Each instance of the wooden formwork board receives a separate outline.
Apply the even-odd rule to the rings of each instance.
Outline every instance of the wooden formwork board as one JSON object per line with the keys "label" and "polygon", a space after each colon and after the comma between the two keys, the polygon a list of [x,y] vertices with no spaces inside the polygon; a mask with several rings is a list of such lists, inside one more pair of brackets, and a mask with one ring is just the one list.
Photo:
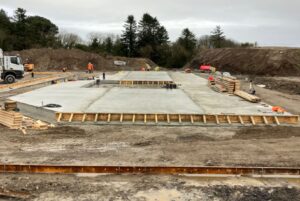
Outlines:
{"label": "wooden formwork board", "polygon": [[60,77],[52,75],[50,76],[45,77],[41,78],[38,78],[30,80],[22,81],[10,84],[1,85],[0,88],[0,90],[5,89],[9,89],[13,88],[13,89],[25,87],[36,85],[40,84],[57,80],[66,78],[64,77]]}
{"label": "wooden formwork board", "polygon": [[155,86],[163,86],[167,84],[171,84],[174,82],[172,81],[143,81],[133,80],[135,81],[131,80],[122,80],[118,82],[120,83],[118,84],[126,86],[137,85]]}
{"label": "wooden formwork board", "polygon": [[0,173],[25,173],[36,174],[34,173],[42,174],[71,174],[86,173],[127,174],[162,174],[166,175],[183,174],[225,175],[240,175],[244,176],[251,175],[271,175],[276,177],[293,176],[300,176],[300,168],[294,167],[287,167],[283,168],[277,167],[226,167],[222,166],[218,167],[195,167],[187,166],[183,167],[175,166],[113,166],[77,166],[55,165],[30,165],[8,164],[0,164]]}
{"label": "wooden formwork board", "polygon": [[130,123],[141,123],[148,124],[146,123],[157,124],[162,123],[195,124],[206,124],[229,125],[235,124],[244,125],[269,125],[292,124],[298,124],[299,120],[299,116],[293,115],[241,115],[233,114],[235,115],[213,114],[135,114],[123,113],[125,114],[117,113],[56,113],[56,118],[57,122],[66,122],[64,123],[78,122],[111,123],[109,122]]}

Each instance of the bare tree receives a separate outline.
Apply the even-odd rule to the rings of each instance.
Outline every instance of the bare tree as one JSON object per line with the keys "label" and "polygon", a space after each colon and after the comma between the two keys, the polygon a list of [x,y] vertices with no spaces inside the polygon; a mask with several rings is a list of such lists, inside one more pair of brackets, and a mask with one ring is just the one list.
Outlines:
{"label": "bare tree", "polygon": [[59,40],[64,48],[68,48],[69,49],[74,48],[76,44],[82,43],[82,39],[77,35],[73,33],[63,32],[61,32],[58,36]]}

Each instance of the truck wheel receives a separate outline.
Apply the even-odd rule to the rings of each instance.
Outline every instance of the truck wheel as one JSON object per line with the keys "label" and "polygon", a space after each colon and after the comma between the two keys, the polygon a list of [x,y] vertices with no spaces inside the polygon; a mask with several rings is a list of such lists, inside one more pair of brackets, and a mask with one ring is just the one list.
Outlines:
{"label": "truck wheel", "polygon": [[14,75],[7,75],[5,78],[5,82],[8,84],[14,83],[16,79]]}

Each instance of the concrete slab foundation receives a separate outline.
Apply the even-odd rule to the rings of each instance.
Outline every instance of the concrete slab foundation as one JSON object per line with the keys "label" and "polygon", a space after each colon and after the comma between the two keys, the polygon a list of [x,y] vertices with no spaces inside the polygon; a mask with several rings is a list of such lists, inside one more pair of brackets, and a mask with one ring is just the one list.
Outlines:
{"label": "concrete slab foundation", "polygon": [[[234,95],[222,94],[211,90],[207,85],[207,81],[193,74],[189,74],[178,72],[121,72],[107,77],[108,80],[120,80],[129,79],[134,80],[167,81],[173,81],[181,87],[173,90],[159,88],[132,88],[120,87],[117,85],[101,85],[97,88],[87,88],[95,83],[95,81],[78,81],[58,84],[43,88],[13,97],[10,99],[17,101],[22,111],[22,105],[25,106],[23,110],[29,113],[28,106],[40,108],[37,111],[47,104],[57,104],[62,107],[56,108],[45,108],[50,118],[48,111],[67,113],[90,113],[149,114],[179,114],[183,115],[202,114],[227,115],[235,114],[242,115],[279,115],[274,113],[269,105],[262,103],[250,103]],[[32,115],[36,115],[36,111]],[[284,115],[291,115],[287,113]]]}

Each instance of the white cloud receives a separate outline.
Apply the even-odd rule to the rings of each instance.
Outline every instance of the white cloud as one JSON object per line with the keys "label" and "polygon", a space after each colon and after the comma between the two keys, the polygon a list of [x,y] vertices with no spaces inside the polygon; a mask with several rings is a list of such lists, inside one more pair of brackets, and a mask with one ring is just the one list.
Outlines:
{"label": "white cloud", "polygon": [[13,9],[20,7],[24,7],[31,15],[40,15],[48,18],[56,24],[62,29],[75,32],[83,37],[90,32],[111,32],[120,35],[123,28],[123,24],[129,14],[134,14],[138,21],[144,12],[149,12],[152,16],[157,16],[160,22],[168,29],[171,39],[176,39],[180,34],[182,29],[187,27],[194,31],[197,35],[208,34],[217,25],[221,25],[224,29],[227,36],[236,40],[253,41],[257,41],[261,44],[265,44],[270,45],[274,44],[291,45],[300,45],[300,26],[298,26],[300,19],[300,14],[299,10],[300,4],[300,0],[289,0],[285,1],[279,0],[210,0],[145,0],[147,1],[136,0],[68,0],[1,0],[0,6],[11,14]]}

